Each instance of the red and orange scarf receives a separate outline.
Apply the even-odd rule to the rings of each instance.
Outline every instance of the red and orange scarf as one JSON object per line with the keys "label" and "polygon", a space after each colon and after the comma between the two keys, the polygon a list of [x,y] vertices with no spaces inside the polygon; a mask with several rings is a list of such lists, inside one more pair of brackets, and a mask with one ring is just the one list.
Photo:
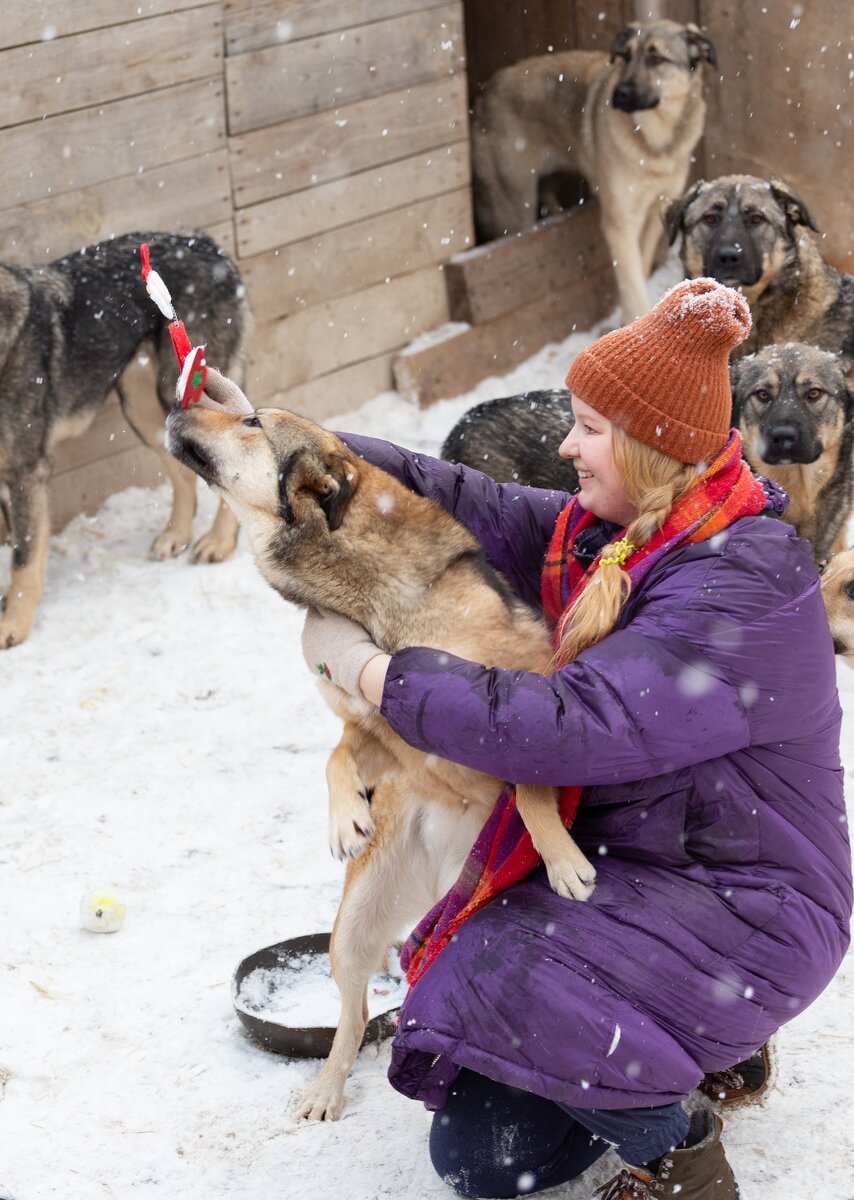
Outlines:
{"label": "red and orange scarf", "polygon": [[[467,918],[507,888],[525,878],[541,862],[517,811],[513,785],[506,784],[451,890],[429,911],[410,935],[401,952],[401,963],[413,987]],[[741,457],[741,437],[734,429],[727,444],[690,490],[675,502],[662,529],[628,559],[625,566],[634,588],[663,556],[686,544],[708,540],[743,516],[759,514],[769,504],[764,488]],[[542,578],[542,595],[545,618],[554,631],[555,648],[562,617],[588,584],[600,561],[601,552],[587,570],[572,556],[577,536],[598,520],[574,498],[560,514],[545,559]],[[568,829],[575,817],[582,789],[569,785],[559,790],[559,809],[564,824]]]}

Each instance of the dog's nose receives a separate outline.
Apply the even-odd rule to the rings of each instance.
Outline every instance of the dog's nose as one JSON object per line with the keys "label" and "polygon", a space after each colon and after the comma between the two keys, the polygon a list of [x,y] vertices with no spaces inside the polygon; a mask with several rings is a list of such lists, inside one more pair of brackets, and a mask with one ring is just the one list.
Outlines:
{"label": "dog's nose", "polygon": [[800,432],[798,426],[793,423],[785,423],[781,422],[767,429],[766,436],[768,450],[778,456],[790,456],[798,443]]}
{"label": "dog's nose", "polygon": [[616,85],[613,95],[613,103],[616,108],[622,111],[629,112],[634,111],[637,106],[637,99],[634,87],[630,83],[622,82]]}
{"label": "dog's nose", "polygon": [[716,255],[717,264],[723,268],[737,266],[743,257],[743,248],[738,242],[724,244],[719,246]]}

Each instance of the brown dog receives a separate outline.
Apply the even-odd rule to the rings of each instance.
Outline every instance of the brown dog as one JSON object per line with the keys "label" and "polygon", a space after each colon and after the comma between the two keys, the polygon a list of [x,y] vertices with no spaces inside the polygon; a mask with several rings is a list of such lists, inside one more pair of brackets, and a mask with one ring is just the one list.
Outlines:
{"label": "brown dog", "polygon": [[[204,479],[229,502],[247,532],[261,573],[287,601],[340,612],[364,625],[377,645],[391,653],[410,645],[430,646],[492,666],[546,671],[552,653],[546,627],[487,565],[476,539],[437,504],[414,494],[383,471],[359,459],[337,437],[307,419],[282,410],[250,410],[245,415],[194,408],[174,411],[167,422],[167,444],[172,453]],[[367,983],[400,930],[418,920],[450,886],[500,791],[501,781],[413,749],[399,738],[373,706],[322,680],[325,698],[345,722],[344,734],[328,763],[331,843],[339,857],[351,857],[331,942],[333,973],[342,996],[342,1013],[330,1057],[318,1081],[299,1105],[298,1116],[337,1119],[343,1107],[343,1088],[365,1031]],[[518,809],[545,864],[552,887],[562,895],[587,899],[596,873],[562,827],[552,788],[525,785],[517,788]]]}
{"label": "brown dog", "polygon": [[732,175],[697,183],[669,207],[664,221],[671,245],[680,237],[680,255],[687,277],[709,276],[742,292],[750,306],[754,324],[750,337],[732,352],[734,359],[775,343],[801,341],[854,358],[854,277],[840,273],[824,261],[812,233],[818,229],[804,201],[785,182],[746,175]]}
{"label": "brown dog", "polygon": [[827,613],[836,654],[843,656],[854,666],[854,549],[846,549],[832,557],[827,564],[821,576],[821,593]]}
{"label": "brown dog", "polygon": [[811,544],[818,564],[845,547],[846,528],[854,510],[854,395],[850,383],[850,362],[838,355],[801,342],[774,345],[734,363],[730,370],[733,398],[733,421],[742,433],[744,454],[756,471],[779,482],[790,498],[785,516]]}
{"label": "brown dog", "polygon": [[[567,172],[583,175],[599,198],[604,235],[615,266],[623,320],[630,321],[650,308],[646,284],[662,234],[661,215],[665,202],[681,194],[687,180],[692,152],[702,133],[705,116],[701,62],[715,63],[714,47],[696,26],[663,20],[624,27],[613,41],[610,57],[596,51],[573,51],[527,58],[495,73],[476,102],[472,130],[475,208],[480,237],[489,239],[529,228],[540,216],[543,183]],[[557,211],[553,201],[545,205],[547,211]]]}

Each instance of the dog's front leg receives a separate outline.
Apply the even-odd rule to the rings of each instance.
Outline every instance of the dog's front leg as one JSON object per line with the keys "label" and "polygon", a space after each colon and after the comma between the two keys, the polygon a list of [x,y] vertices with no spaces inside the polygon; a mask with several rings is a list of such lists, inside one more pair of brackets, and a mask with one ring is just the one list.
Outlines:
{"label": "dog's front leg", "polygon": [[374,833],[375,826],[371,808],[372,789],[365,780],[362,765],[368,738],[353,722],[346,722],[341,740],[331,753],[326,767],[329,807],[329,842],[332,853],[340,860],[355,858],[364,851]]}
{"label": "dog's front leg", "polygon": [[12,555],[12,570],[8,593],[5,599],[5,610],[0,618],[0,649],[5,649],[24,641],[31,631],[37,606],[43,592],[46,572],[50,532],[47,486],[49,469],[40,467],[33,472],[13,479],[9,489],[8,508],[11,527]]}
{"label": "dog's front leg", "polygon": [[602,212],[602,229],[614,267],[623,324],[627,323],[646,313],[650,307],[641,243],[645,222],[646,206],[641,204],[638,197],[638,210],[629,210],[626,206],[626,201],[632,201],[631,193],[627,197],[610,195],[604,189],[599,196]]}
{"label": "dog's front leg", "polygon": [[531,837],[534,847],[543,859],[551,887],[558,895],[579,900],[587,900],[594,890],[596,874],[595,869],[578,847],[561,821],[554,789],[535,785],[517,785],[516,792],[517,809]]}

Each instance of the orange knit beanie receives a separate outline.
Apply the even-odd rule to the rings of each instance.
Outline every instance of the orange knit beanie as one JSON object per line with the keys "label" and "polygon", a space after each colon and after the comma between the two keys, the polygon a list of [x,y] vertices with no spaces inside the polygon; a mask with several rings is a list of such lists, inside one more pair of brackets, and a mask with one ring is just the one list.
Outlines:
{"label": "orange knit beanie", "polygon": [[578,354],[566,378],[567,387],[582,400],[638,440],[684,463],[708,462],[728,439],[732,403],[727,361],[731,350],[748,336],[752,323],[748,304],[739,293],[709,278],[698,278],[677,284],[646,314],[625,327],[604,336]]}

